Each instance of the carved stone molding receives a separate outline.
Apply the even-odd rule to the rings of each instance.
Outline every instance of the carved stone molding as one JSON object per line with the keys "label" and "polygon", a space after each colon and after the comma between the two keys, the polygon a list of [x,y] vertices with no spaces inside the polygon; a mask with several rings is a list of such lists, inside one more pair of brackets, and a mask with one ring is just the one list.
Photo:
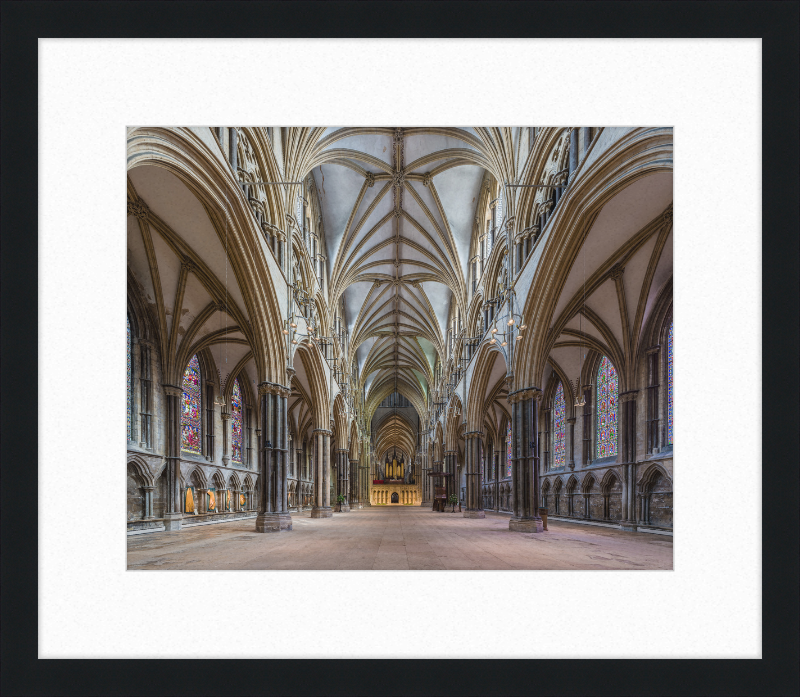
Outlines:
{"label": "carved stone molding", "polygon": [[370,188],[374,186],[375,180],[375,176],[372,172],[368,172],[366,176],[366,185]]}
{"label": "carved stone molding", "polygon": [[432,177],[430,172],[423,174],[423,185],[426,187],[430,187],[432,181]]}
{"label": "carved stone molding", "polygon": [[635,399],[637,394],[638,394],[638,390],[627,391],[619,394],[620,401],[624,403]]}
{"label": "carved stone molding", "polygon": [[260,395],[270,394],[284,397],[288,397],[291,393],[290,389],[276,383],[263,382],[258,385],[258,391]]}
{"label": "carved stone molding", "polygon": [[405,170],[399,169],[393,173],[392,178],[392,182],[393,186],[398,188],[403,186],[406,176]]}
{"label": "carved stone molding", "polygon": [[622,277],[624,273],[624,267],[619,264],[615,264],[609,271],[609,277],[614,280],[616,280]]}
{"label": "carved stone molding", "polygon": [[189,257],[184,255],[184,256],[181,262],[181,266],[182,270],[184,270],[188,273],[192,272],[195,268],[195,264],[191,260]]}
{"label": "carved stone molding", "polygon": [[149,215],[149,207],[140,199],[136,200],[128,200],[127,205],[127,213],[134,216],[140,220],[147,220]]}
{"label": "carved stone molding", "polygon": [[663,214],[662,218],[664,223],[668,224],[672,223],[673,217],[673,211],[671,208],[666,211]]}
{"label": "carved stone molding", "polygon": [[650,355],[655,353],[659,351],[660,349],[660,345],[655,345],[645,350],[646,355]]}
{"label": "carved stone molding", "polygon": [[231,412],[221,412],[220,415],[221,420],[225,421],[230,420],[231,416]]}
{"label": "carved stone molding", "polygon": [[164,391],[167,396],[172,396],[179,397],[183,395],[183,390],[179,387],[171,385],[162,385]]}
{"label": "carved stone molding", "polygon": [[539,402],[542,398],[542,390],[537,387],[528,387],[509,394],[508,399],[509,403],[515,403],[529,399],[533,399]]}

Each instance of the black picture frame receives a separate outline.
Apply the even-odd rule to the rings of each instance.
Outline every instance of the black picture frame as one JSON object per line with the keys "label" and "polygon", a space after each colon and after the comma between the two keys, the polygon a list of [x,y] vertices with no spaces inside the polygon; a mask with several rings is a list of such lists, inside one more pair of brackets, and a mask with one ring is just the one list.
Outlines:
{"label": "black picture frame", "polygon": [[[3,2],[2,7],[2,279],[2,554],[2,695],[428,695],[615,695],[789,695],[798,693],[798,589],[800,582],[798,555],[798,337],[798,256],[798,190],[798,56],[800,52],[800,4],[796,2],[470,2],[466,3],[374,2]],[[37,391],[29,386],[37,370],[37,37],[259,37],[267,30],[274,36],[520,37],[534,35],[541,37],[762,37],[763,220],[763,462],[770,481],[763,486],[763,658],[759,660],[413,660],[146,661],[134,660],[37,660],[37,522],[31,478],[36,456]],[[432,631],[465,631],[465,640],[480,641],[480,631],[440,625],[430,617]],[[746,510],[732,517],[741,525],[751,524]],[[546,628],[534,627],[530,630],[546,640]],[[14,465],[21,462],[32,463],[29,472]]]}

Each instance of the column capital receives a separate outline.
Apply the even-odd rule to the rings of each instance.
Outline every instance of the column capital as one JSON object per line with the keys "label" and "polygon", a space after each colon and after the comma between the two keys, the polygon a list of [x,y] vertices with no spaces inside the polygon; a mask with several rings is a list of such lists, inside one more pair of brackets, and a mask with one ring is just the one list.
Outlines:
{"label": "column capital", "polygon": [[178,397],[182,396],[183,392],[182,388],[172,385],[162,384],[164,391],[167,396],[173,396]]}
{"label": "column capital", "polygon": [[542,390],[534,386],[521,389],[511,393],[508,396],[509,403],[515,403],[529,399],[533,399],[537,401],[540,401],[542,397]]}
{"label": "column capital", "polygon": [[258,384],[258,390],[260,395],[271,394],[283,397],[288,397],[292,393],[290,389],[280,384],[267,381]]}
{"label": "column capital", "polygon": [[479,438],[483,436],[483,432],[481,431],[473,431],[471,432],[467,432],[464,434],[465,440],[473,439],[475,438]]}
{"label": "column capital", "polygon": [[224,421],[230,420],[231,418],[231,413],[229,412],[221,412],[220,414],[220,418]]}
{"label": "column capital", "polygon": [[319,429],[315,429],[312,431],[312,435],[316,433],[319,433],[325,435],[332,435],[332,431],[331,430],[318,428]]}
{"label": "column capital", "polygon": [[661,345],[657,344],[653,346],[652,346],[645,351],[646,355],[650,355],[659,351],[660,350],[660,346]]}
{"label": "column capital", "polygon": [[619,394],[620,399],[622,403],[635,399],[637,394],[638,394],[638,390],[630,390]]}
{"label": "column capital", "polygon": [[568,424],[573,425],[576,423],[576,417],[570,417],[572,418],[567,418],[566,421]]}

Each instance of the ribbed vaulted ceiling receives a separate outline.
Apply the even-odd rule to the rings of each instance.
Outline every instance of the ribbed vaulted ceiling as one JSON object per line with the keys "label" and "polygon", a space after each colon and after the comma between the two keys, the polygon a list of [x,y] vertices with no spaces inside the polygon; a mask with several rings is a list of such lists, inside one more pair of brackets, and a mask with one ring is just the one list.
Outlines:
{"label": "ribbed vaulted ceiling", "polygon": [[351,346],[356,352],[360,377],[367,389],[367,400],[397,383],[399,391],[413,401],[426,399],[437,354],[443,355],[447,318],[452,302],[463,303],[468,256],[476,203],[487,162],[473,128],[328,128],[315,147],[313,174],[322,207],[330,272],[331,302],[343,296]]}

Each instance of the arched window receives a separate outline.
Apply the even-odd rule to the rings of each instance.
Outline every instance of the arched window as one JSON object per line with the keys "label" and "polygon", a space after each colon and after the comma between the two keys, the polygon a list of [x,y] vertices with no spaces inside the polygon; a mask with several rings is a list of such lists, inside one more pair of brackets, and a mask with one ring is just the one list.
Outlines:
{"label": "arched window", "polygon": [[505,477],[512,477],[512,432],[510,420],[507,425],[506,442],[506,470]]}
{"label": "arched window", "polygon": [[244,462],[243,457],[244,446],[243,439],[243,412],[242,395],[239,380],[236,379],[233,386],[231,400],[231,433],[232,455],[233,461],[240,464]]}
{"label": "arched window", "polygon": [[674,323],[671,321],[668,333],[667,342],[667,377],[668,399],[667,439],[667,444],[673,444],[673,416],[674,412],[673,405],[673,363]]}
{"label": "arched window", "polygon": [[604,356],[600,364],[597,374],[596,390],[597,436],[597,458],[602,458],[617,454],[617,412],[618,378],[616,370],[610,360]]}
{"label": "arched window", "polygon": [[201,378],[199,362],[195,354],[184,371],[182,386],[181,445],[181,450],[196,454],[202,454],[201,427]]}
{"label": "arched window", "polygon": [[566,410],[564,396],[563,383],[559,382],[555,395],[553,405],[553,426],[554,430],[553,441],[553,453],[552,469],[559,468],[565,466],[566,460],[565,434],[566,430]]}
{"label": "arched window", "polygon": [[132,437],[132,396],[133,392],[132,387],[132,340],[130,318],[126,316],[127,322],[127,437],[130,441]]}

